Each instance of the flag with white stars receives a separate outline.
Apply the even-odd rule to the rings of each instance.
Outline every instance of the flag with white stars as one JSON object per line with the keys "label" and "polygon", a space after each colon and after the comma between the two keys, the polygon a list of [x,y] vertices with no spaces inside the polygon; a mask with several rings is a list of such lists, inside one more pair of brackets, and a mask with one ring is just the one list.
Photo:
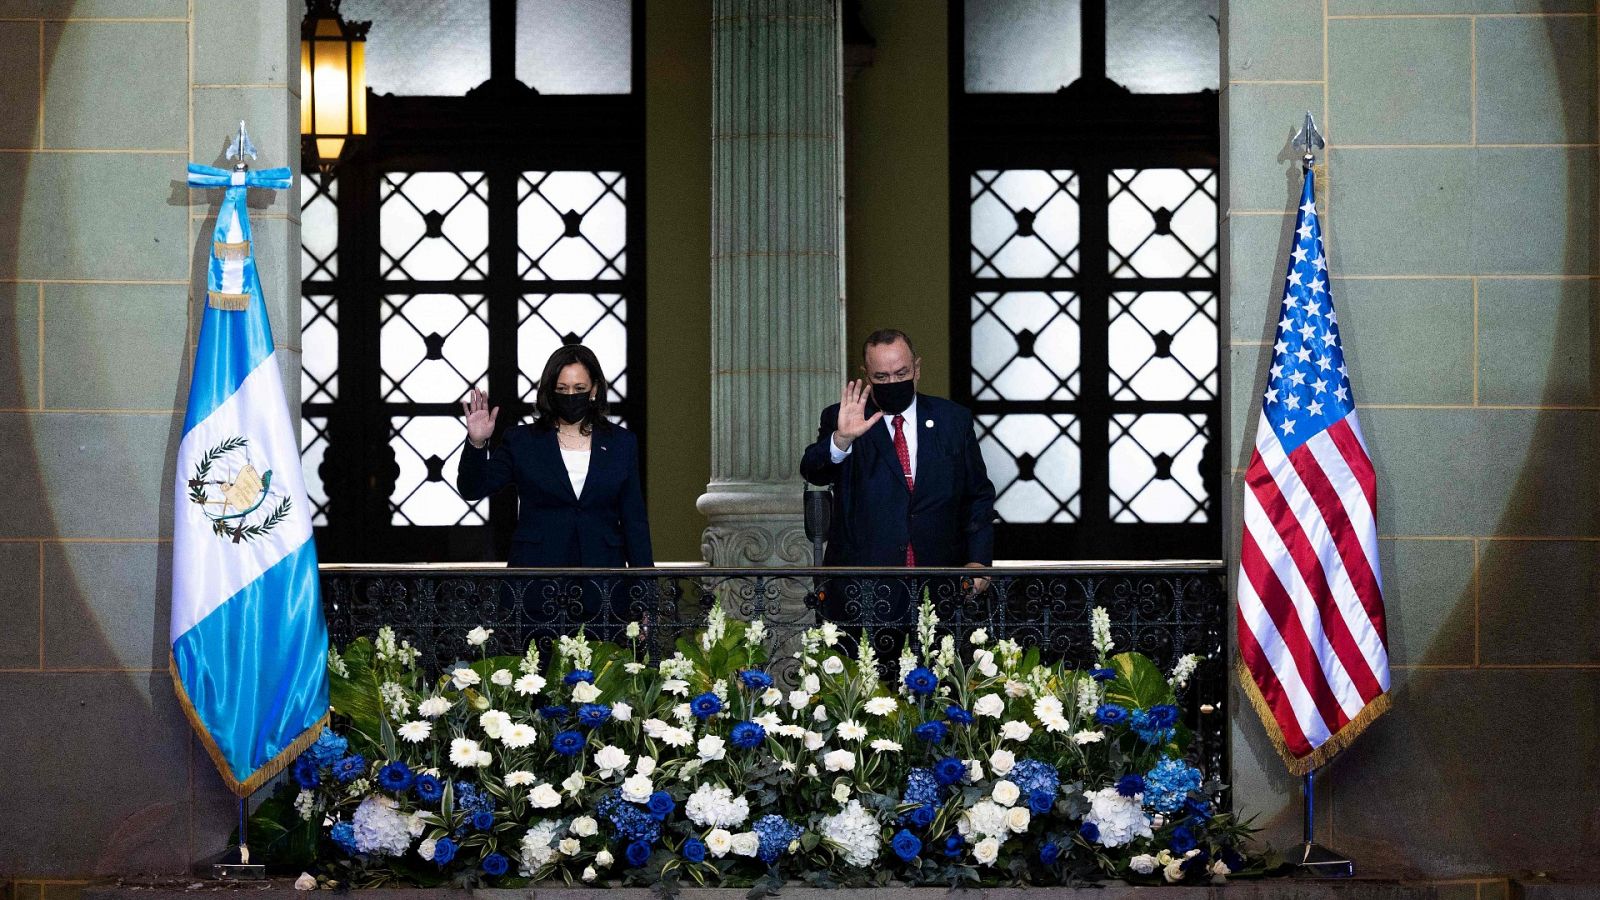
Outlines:
{"label": "flag with white stars", "polygon": [[1291,772],[1304,775],[1327,761],[1388,707],[1389,671],[1377,542],[1375,473],[1357,419],[1315,201],[1314,175],[1307,170],[1285,280],[1254,449],[1246,475],[1238,584],[1238,628],[1243,684]]}

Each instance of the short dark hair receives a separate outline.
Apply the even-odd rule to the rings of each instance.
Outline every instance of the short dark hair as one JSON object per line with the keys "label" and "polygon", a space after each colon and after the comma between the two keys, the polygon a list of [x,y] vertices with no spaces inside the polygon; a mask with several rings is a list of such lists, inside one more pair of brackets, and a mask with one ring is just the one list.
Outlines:
{"label": "short dark hair", "polygon": [[592,350],[581,344],[566,344],[557,348],[548,358],[538,383],[535,404],[537,415],[534,426],[542,431],[556,428],[557,417],[548,396],[554,391],[562,369],[574,363],[582,365],[587,371],[595,397],[589,413],[581,424],[582,433],[591,433],[597,428],[604,430],[609,429],[610,423],[606,417],[609,411],[607,401],[608,383],[598,360]]}
{"label": "short dark hair", "polygon": [[897,341],[903,341],[914,360],[917,355],[909,335],[899,329],[889,328],[875,330],[867,336],[862,347],[863,360],[868,349],[874,346],[893,344]]}

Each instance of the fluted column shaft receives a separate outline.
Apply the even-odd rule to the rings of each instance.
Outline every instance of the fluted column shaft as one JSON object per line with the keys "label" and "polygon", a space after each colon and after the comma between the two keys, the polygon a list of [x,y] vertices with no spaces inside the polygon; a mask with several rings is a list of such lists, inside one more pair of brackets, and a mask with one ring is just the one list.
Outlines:
{"label": "fluted column shaft", "polygon": [[800,452],[814,438],[818,411],[837,399],[844,360],[841,39],[838,0],[715,0],[713,17],[711,474],[698,508],[711,520],[701,547],[706,560],[723,565],[795,564],[809,561],[810,551],[801,527],[802,485],[797,473]]}

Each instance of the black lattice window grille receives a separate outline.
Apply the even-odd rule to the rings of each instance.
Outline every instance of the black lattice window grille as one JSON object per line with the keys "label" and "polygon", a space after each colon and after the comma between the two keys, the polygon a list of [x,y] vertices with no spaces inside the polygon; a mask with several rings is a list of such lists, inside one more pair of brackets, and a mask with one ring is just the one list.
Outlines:
{"label": "black lattice window grille", "polygon": [[337,298],[331,295],[303,293],[301,307],[301,397],[303,404],[331,403],[338,399],[338,372],[339,306]]}
{"label": "black lattice window grille", "polygon": [[1140,278],[1215,277],[1218,271],[1217,177],[1214,169],[1149,168],[1112,170],[1108,183],[1108,204],[1109,270],[1115,278]]}
{"label": "black lattice window grille", "polygon": [[1044,278],[1069,276],[1077,272],[1079,245],[1078,179],[1076,173],[1068,170],[1013,169],[975,171],[971,177],[971,274],[976,277]]}
{"label": "black lattice window grille", "polygon": [[1072,523],[1080,517],[1081,490],[1080,423],[1077,415],[1020,413],[1003,415],[981,414],[975,416],[976,430],[988,472],[996,490],[995,511],[1003,521],[1014,523]]}
{"label": "black lattice window grille", "polygon": [[1218,397],[1219,361],[1218,298],[1214,292],[1143,291],[1111,294],[1108,318],[1109,396],[1114,400],[1210,400]]}
{"label": "black lattice window grille", "polygon": [[488,276],[488,179],[484,172],[390,172],[384,173],[379,182],[379,221],[380,277],[393,280],[430,281],[482,280]]}
{"label": "black lattice window grille", "polygon": [[1206,442],[1213,440],[1209,417],[1203,414],[1145,413],[1113,415],[1110,423],[1109,468],[1112,520],[1121,523],[1207,523],[1208,498],[1203,471]]}
{"label": "black lattice window grille", "polygon": [[328,281],[338,277],[338,187],[336,176],[315,172],[304,172],[301,181],[302,198],[301,221],[302,263],[302,280],[310,282]]}
{"label": "black lattice window grille", "polygon": [[486,524],[486,501],[466,502],[457,492],[453,483],[466,433],[464,420],[458,415],[391,416],[392,441],[399,472],[390,500],[392,525],[444,526]]}
{"label": "black lattice window grille", "polygon": [[320,475],[320,468],[328,446],[327,417],[303,415],[301,419],[302,473],[308,501],[312,507],[312,526],[323,526],[327,524],[327,492]]}
{"label": "black lattice window grille", "polygon": [[523,294],[519,303],[518,344],[519,388],[525,396],[533,397],[547,357],[562,344],[582,343],[594,351],[608,380],[608,401],[615,409],[625,409],[628,397],[628,353],[627,302],[622,294],[591,293]]}
{"label": "black lattice window grille", "polygon": [[390,295],[383,297],[379,336],[383,401],[394,403],[452,403],[463,399],[473,385],[483,385],[487,373],[489,329],[487,303],[483,294],[434,294]]}
{"label": "black lattice window grille", "polygon": [[1080,364],[1079,295],[1070,291],[1030,292],[984,291],[972,295],[972,330],[971,389],[974,400],[1069,400],[1077,396]]}
{"label": "black lattice window grille", "polygon": [[520,277],[529,280],[616,280],[626,275],[627,208],[625,179],[620,172],[569,171],[522,172],[518,184],[518,252]]}

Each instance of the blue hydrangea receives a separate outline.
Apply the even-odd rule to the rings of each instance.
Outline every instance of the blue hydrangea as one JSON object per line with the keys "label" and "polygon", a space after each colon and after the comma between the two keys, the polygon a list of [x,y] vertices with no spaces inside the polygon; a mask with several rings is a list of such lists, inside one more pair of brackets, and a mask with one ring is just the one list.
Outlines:
{"label": "blue hydrangea", "polygon": [[596,804],[596,811],[610,822],[617,835],[624,840],[645,842],[646,846],[653,845],[660,837],[662,824],[645,810],[623,799],[620,790],[614,789]]}
{"label": "blue hydrangea", "polygon": [[1165,744],[1173,738],[1174,730],[1169,724],[1161,724],[1166,718],[1155,713],[1157,708],[1149,710],[1134,709],[1129,716],[1129,725],[1139,739],[1146,744],[1157,745]]}
{"label": "blue hydrangea", "polygon": [[354,855],[357,851],[353,825],[349,822],[342,821],[335,824],[330,831],[330,837],[345,853]]}
{"label": "blue hydrangea", "polygon": [[714,692],[705,692],[693,698],[690,702],[690,709],[693,715],[703,721],[709,718],[722,710],[723,705],[719,697]]}
{"label": "blue hydrangea", "polygon": [[1199,790],[1202,782],[1202,773],[1180,760],[1168,758],[1162,760],[1144,776],[1145,785],[1144,804],[1154,810],[1166,814],[1171,814],[1182,808],[1190,792]]}
{"label": "blue hydrangea", "polygon": [[494,808],[494,799],[488,791],[476,788],[470,783],[463,781],[457,781],[454,786],[454,803],[455,807],[469,817],[476,813],[486,811],[492,812]]}
{"label": "blue hydrangea", "polygon": [[348,741],[325,727],[320,735],[307,752],[315,762],[318,768],[324,768],[330,766],[345,754],[348,748]]}
{"label": "blue hydrangea", "polygon": [[764,728],[760,724],[748,721],[735,724],[730,732],[730,741],[736,748],[749,749],[759,746],[764,742],[766,735]]}
{"label": "blue hydrangea", "polygon": [[1059,774],[1055,767],[1043,762],[1031,759],[1024,759],[1016,762],[1007,777],[1012,783],[1016,784],[1020,791],[1031,798],[1035,792],[1045,792],[1053,802],[1059,786]]}
{"label": "blue hydrangea", "polygon": [[935,806],[942,802],[944,792],[931,769],[919,767],[910,770],[907,779],[907,784],[902,799],[902,803]]}
{"label": "blue hydrangea", "polygon": [[782,853],[786,851],[790,843],[799,838],[803,833],[803,829],[774,814],[769,814],[755,821],[751,827],[759,839],[759,858],[770,865],[775,862]]}
{"label": "blue hydrangea", "polygon": [[1118,794],[1124,797],[1133,797],[1143,792],[1145,787],[1143,778],[1137,774],[1128,774],[1119,779],[1115,786]]}

